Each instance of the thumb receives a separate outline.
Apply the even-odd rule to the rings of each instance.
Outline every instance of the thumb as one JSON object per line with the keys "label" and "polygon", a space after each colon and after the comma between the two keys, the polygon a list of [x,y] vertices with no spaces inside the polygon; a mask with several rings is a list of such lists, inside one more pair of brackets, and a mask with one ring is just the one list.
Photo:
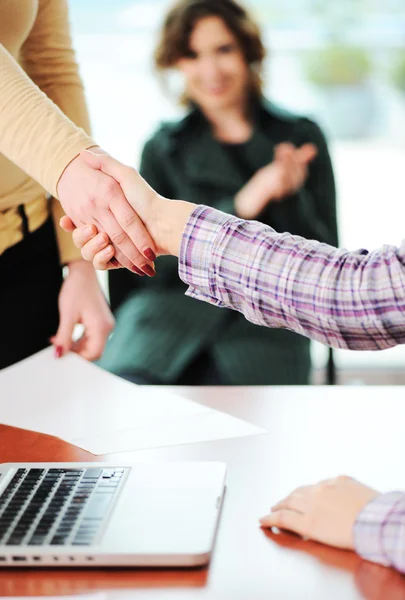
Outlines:
{"label": "thumb", "polygon": [[85,325],[84,335],[78,341],[73,344],[72,350],[86,360],[93,361],[99,359],[103,352],[107,338],[106,332],[99,327],[90,325],[92,323]]}
{"label": "thumb", "polygon": [[75,320],[71,312],[67,313],[66,311],[60,310],[60,320],[58,329],[55,335],[51,340],[55,348],[55,353],[58,358],[62,356],[66,353],[70,351],[73,343],[72,337],[74,328],[76,324]]}
{"label": "thumb", "polygon": [[294,152],[295,148],[292,143],[288,142],[283,142],[279,144],[278,144],[275,149],[275,160],[283,160],[292,156]]}
{"label": "thumb", "polygon": [[114,179],[120,184],[124,181],[126,173],[129,168],[114,158],[107,154],[98,154],[90,150],[86,150],[81,153],[81,156],[86,164],[94,169],[100,170]]}
{"label": "thumb", "polygon": [[301,161],[304,163],[308,163],[312,161],[317,155],[318,151],[315,145],[311,143],[307,143],[302,146],[296,151],[299,159]]}

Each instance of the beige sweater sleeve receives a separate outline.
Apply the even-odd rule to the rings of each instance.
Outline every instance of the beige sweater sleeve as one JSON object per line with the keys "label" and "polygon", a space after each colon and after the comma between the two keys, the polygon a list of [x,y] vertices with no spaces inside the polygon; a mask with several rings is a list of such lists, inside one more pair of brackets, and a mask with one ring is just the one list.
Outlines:
{"label": "beige sweater sleeve", "polygon": [[[73,123],[84,130],[87,134],[91,134],[89,117],[85,98],[84,89],[72,45],[69,26],[68,8],[66,0],[40,0],[36,21],[22,49],[21,58],[24,69],[29,76],[38,86],[63,112]],[[59,220],[65,214],[57,199],[52,198],[52,212],[59,246],[61,261],[65,263],[81,258],[80,253],[73,243],[71,234],[66,233],[59,227]]]}
{"label": "beige sweater sleeve", "polygon": [[82,130],[74,125],[62,112],[30,79],[2,45],[0,45],[0,152],[17,165],[53,195],[57,195],[56,189],[59,178],[69,162],[83,150],[95,143]]}
{"label": "beige sweater sleeve", "polygon": [[90,125],[83,86],[71,41],[67,0],[39,0],[39,7],[35,23],[28,38],[21,49],[21,62],[24,69],[33,82],[52,100],[72,122],[90,135]]}

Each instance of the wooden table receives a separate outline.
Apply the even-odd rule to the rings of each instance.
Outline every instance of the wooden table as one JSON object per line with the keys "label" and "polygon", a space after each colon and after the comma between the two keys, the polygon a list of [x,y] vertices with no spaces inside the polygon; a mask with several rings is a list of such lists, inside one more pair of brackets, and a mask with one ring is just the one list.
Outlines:
{"label": "wooden table", "polygon": [[190,570],[0,570],[0,596],[66,595],[94,591],[106,591],[108,599],[133,598],[189,600],[193,599],[357,600],[362,599],[405,600],[405,578],[394,571],[363,561],[353,553],[335,550],[285,534],[276,535],[264,532],[258,526],[258,518],[266,512],[271,504],[296,486],[343,473],[353,475],[381,490],[405,488],[405,389],[400,387],[347,387],[270,388],[169,388],[178,393],[267,428],[268,434],[251,437],[100,457],[96,457],[54,438],[0,425],[0,461],[59,461],[104,460],[111,462],[174,460],[221,460],[228,464],[228,487],[213,559],[209,568]]}

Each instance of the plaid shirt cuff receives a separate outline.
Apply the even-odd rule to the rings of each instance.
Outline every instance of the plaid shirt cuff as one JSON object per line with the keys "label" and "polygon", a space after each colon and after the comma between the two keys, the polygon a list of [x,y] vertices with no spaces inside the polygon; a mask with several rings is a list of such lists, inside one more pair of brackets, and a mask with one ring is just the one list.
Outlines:
{"label": "plaid shirt cuff", "polygon": [[180,251],[179,262],[179,276],[189,287],[185,295],[222,307],[226,305],[217,299],[214,295],[216,266],[220,258],[216,252],[219,237],[222,237],[224,227],[228,221],[235,218],[230,215],[200,204],[191,214],[183,234]]}
{"label": "plaid shirt cuff", "polygon": [[354,537],[355,549],[359,555],[368,560],[388,566],[392,566],[401,571],[405,572],[405,492],[390,492],[378,496],[365,507],[359,515],[354,526]]}

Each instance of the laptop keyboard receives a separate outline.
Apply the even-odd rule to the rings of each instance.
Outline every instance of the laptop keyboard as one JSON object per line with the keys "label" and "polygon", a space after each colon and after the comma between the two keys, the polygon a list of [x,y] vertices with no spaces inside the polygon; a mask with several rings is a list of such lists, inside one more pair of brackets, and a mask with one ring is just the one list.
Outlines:
{"label": "laptop keyboard", "polygon": [[0,496],[0,546],[19,546],[23,545],[38,546],[64,546],[68,545],[81,546],[91,545],[95,540],[113,504],[127,469],[121,468],[93,468],[84,468],[18,469],[10,482]]}

